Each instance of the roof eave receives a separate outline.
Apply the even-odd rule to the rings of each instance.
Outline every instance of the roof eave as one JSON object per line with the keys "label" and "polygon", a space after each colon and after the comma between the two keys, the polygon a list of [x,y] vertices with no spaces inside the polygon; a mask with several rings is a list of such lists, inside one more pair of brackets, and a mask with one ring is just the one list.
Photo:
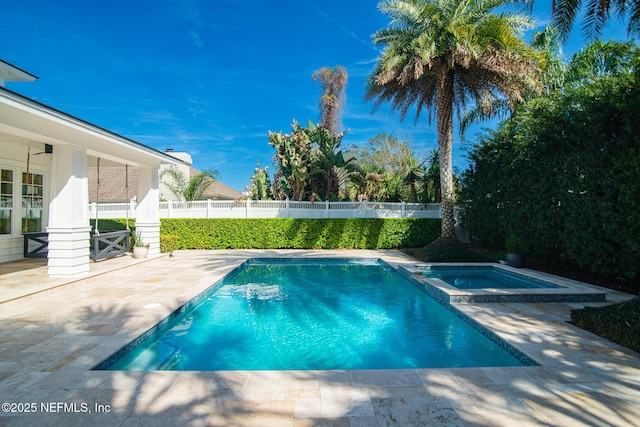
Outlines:
{"label": "roof eave", "polygon": [[118,134],[79,118],[37,101],[31,99],[5,88],[0,87],[0,96],[4,97],[26,107],[68,123],[118,141],[133,148],[147,153],[159,159],[162,164],[185,164],[185,162],[169,154],[153,148]]}

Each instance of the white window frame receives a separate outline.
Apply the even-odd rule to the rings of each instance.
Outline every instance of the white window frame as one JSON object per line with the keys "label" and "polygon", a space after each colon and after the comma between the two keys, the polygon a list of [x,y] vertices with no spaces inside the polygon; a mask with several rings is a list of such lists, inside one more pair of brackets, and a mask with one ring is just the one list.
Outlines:
{"label": "white window frame", "polygon": [[[22,231],[23,223],[22,212],[23,208],[22,203],[22,174],[26,173],[27,168],[4,163],[0,163],[0,169],[12,171],[13,175],[12,201],[11,216],[11,230],[10,234],[0,234],[0,240],[18,238],[22,238],[23,234]],[[46,171],[39,169],[30,169],[29,173],[42,176],[42,193],[41,226],[39,231],[44,232],[48,224],[48,205],[49,201],[48,174]]]}
{"label": "white window frame", "polygon": [[[29,210],[34,210],[40,212],[40,229],[38,230],[28,231],[31,232],[40,232],[44,231],[45,223],[44,224],[45,218],[44,216],[45,212],[45,176],[44,172],[38,171],[29,171],[29,173],[32,177],[36,175],[40,176],[42,180],[42,185],[37,185],[32,183],[28,184],[22,182],[23,178],[22,174],[26,174],[26,170],[20,172],[20,189],[19,193],[20,197],[20,221],[21,225],[20,230],[20,234],[22,234],[22,228],[24,219],[22,210],[25,209],[25,213],[28,214]],[[42,204],[40,208],[33,208],[23,207],[23,198],[25,197],[29,198],[28,194],[23,197],[22,190],[22,185],[25,185],[33,187],[41,187],[41,192],[42,194],[38,197],[42,199]],[[34,200],[33,196],[32,194],[31,201]],[[27,189],[28,192],[28,186]]]}
{"label": "white window frame", "polygon": [[16,172],[15,168],[7,167],[0,164],[0,170],[4,170],[12,172],[12,186],[11,191],[12,203],[11,208],[4,208],[0,207],[0,209],[5,210],[9,210],[10,214],[9,233],[4,233],[0,234],[0,238],[14,237],[15,229],[15,196],[16,192],[15,190]]}

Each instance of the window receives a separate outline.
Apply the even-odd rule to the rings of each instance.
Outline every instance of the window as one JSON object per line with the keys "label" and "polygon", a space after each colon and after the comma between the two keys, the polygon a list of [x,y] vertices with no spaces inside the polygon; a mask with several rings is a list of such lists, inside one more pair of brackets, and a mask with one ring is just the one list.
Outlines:
{"label": "window", "polygon": [[11,225],[13,202],[13,170],[0,169],[0,235],[7,234],[11,234]]}
{"label": "window", "polygon": [[23,232],[42,232],[43,195],[43,175],[31,173],[22,173],[22,226]]}
{"label": "window", "polygon": [[[21,232],[41,232],[43,228],[44,198],[44,174],[32,173],[21,173],[13,169],[0,167],[0,236],[11,235],[15,237]],[[21,194],[17,192],[21,187]],[[22,176],[21,182],[17,180]]]}

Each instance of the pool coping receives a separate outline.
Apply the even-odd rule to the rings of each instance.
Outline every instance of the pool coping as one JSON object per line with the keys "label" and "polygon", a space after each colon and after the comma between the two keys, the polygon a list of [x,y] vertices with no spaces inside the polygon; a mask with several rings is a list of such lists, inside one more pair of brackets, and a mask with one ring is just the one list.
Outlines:
{"label": "pool coping", "polygon": [[[597,288],[592,285],[533,270],[513,267],[497,263],[418,263],[397,266],[402,275],[418,282],[425,288],[426,292],[440,302],[469,304],[482,303],[505,303],[509,302],[530,303],[561,302],[606,302],[606,290]],[[540,288],[525,288],[505,289],[493,288],[471,289],[459,289],[437,278],[429,278],[424,275],[423,269],[430,267],[460,267],[493,268],[520,275],[539,281],[547,282],[556,287]]]}

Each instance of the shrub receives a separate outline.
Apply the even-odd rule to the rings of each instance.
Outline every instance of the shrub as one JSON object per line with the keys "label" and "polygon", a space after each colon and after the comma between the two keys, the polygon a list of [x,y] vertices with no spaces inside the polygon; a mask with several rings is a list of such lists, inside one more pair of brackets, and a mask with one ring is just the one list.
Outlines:
{"label": "shrub", "polygon": [[163,253],[171,253],[176,249],[179,238],[180,237],[176,235],[162,234],[160,236],[160,251]]}
{"label": "shrub", "polygon": [[459,196],[474,242],[500,250],[511,231],[528,244],[528,254],[547,260],[567,262],[602,274],[631,276],[640,273],[640,222],[637,215],[640,210],[640,180],[638,176],[640,161],[637,126],[640,121],[640,88],[633,75],[599,79],[591,84],[546,97],[533,100],[519,108],[500,128],[483,137],[469,154],[470,168],[465,172]]}
{"label": "shrub", "polygon": [[592,332],[635,351],[640,353],[640,297],[628,301],[599,308],[589,307],[571,311],[571,322],[577,326]]}
{"label": "shrub", "polygon": [[[126,230],[126,219],[122,218],[123,219],[99,219],[98,224],[99,230],[104,231],[111,231]],[[95,229],[95,219],[90,219],[90,225],[94,231]],[[134,220],[130,219],[129,222],[130,229],[134,230]]]}
{"label": "shrub", "polygon": [[172,235],[179,236],[176,243],[176,249],[246,249],[250,248],[271,249],[380,249],[404,247],[418,247],[426,245],[438,237],[440,229],[440,219],[374,219],[370,218],[320,219],[292,219],[286,218],[268,219],[177,219],[161,219],[161,235]]}

